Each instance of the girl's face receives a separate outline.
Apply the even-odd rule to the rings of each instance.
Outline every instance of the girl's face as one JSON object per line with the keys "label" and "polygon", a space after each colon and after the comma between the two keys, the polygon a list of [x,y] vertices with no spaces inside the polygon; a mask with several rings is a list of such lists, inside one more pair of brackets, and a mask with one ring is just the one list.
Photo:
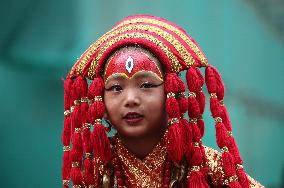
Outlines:
{"label": "girl's face", "polygon": [[106,67],[105,74],[105,85],[104,100],[107,112],[107,117],[110,121],[112,125],[114,125],[119,135],[126,138],[142,138],[148,136],[159,136],[166,130],[167,121],[165,107],[165,98],[166,98],[164,90],[163,77],[158,66],[158,61],[146,51],[140,49],[132,48],[128,51],[124,51],[115,55],[109,62]]}

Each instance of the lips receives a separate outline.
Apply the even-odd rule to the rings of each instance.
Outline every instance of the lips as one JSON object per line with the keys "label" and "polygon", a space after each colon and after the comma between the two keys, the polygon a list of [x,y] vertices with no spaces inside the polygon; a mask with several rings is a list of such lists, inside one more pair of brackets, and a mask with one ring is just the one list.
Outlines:
{"label": "lips", "polygon": [[139,122],[143,119],[143,115],[140,114],[136,112],[129,112],[122,118],[125,119],[126,122],[130,124],[134,124]]}

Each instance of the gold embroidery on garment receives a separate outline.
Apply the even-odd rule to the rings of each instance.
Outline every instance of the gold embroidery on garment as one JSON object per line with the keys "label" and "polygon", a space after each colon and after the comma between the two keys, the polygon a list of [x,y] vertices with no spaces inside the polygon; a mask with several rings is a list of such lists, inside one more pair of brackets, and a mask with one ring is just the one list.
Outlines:
{"label": "gold embroidery on garment", "polygon": [[162,141],[156,146],[151,153],[146,156],[142,161],[136,157],[125,148],[120,140],[117,137],[115,146],[119,159],[121,162],[124,175],[126,177],[124,181],[127,187],[161,187],[163,174],[163,169],[166,156],[166,149]]}
{"label": "gold embroidery on garment", "polygon": [[[204,146],[205,152],[208,162],[209,172],[212,178],[212,183],[216,186],[220,186],[224,184],[225,178],[224,173],[222,168],[222,164],[221,153],[211,148]],[[250,182],[250,187],[253,188],[263,188],[265,187],[252,178],[248,175],[247,175]]]}

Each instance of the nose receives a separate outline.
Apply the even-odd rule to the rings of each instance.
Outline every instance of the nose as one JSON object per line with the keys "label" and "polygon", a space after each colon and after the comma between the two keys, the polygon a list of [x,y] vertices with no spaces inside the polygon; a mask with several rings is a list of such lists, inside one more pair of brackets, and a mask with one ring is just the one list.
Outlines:
{"label": "nose", "polygon": [[125,107],[132,107],[139,106],[140,104],[140,97],[138,92],[134,89],[128,89],[125,93]]}

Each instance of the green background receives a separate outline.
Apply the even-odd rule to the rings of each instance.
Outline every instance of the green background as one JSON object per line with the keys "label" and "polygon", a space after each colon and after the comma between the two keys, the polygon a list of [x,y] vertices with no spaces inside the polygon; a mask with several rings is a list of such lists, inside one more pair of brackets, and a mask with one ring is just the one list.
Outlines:
{"label": "green background", "polygon": [[[211,64],[218,68],[222,75],[226,86],[226,94],[225,99],[232,121],[235,135],[245,162],[245,169],[253,177],[268,187],[283,187],[284,165],[283,135],[284,131],[284,75],[284,47],[281,17],[274,16],[268,19],[259,7],[267,8],[265,3],[260,5],[251,0],[217,0],[167,0],[107,0],[103,1],[85,0],[78,1],[72,0],[50,1],[22,0],[12,0],[0,2],[0,19],[1,23],[0,36],[0,137],[1,148],[0,161],[1,166],[0,175],[0,187],[14,188],[19,187],[35,188],[40,187],[61,187],[61,164],[62,146],[60,142],[60,136],[63,124],[63,79],[75,61],[89,45],[121,19],[127,15],[141,13],[151,14],[165,18],[180,25],[196,40],[203,50]],[[214,132],[214,124],[207,110],[205,114],[206,128],[205,144],[216,148]],[[274,1],[273,11],[279,10],[284,3],[274,4],[281,1]]]}

